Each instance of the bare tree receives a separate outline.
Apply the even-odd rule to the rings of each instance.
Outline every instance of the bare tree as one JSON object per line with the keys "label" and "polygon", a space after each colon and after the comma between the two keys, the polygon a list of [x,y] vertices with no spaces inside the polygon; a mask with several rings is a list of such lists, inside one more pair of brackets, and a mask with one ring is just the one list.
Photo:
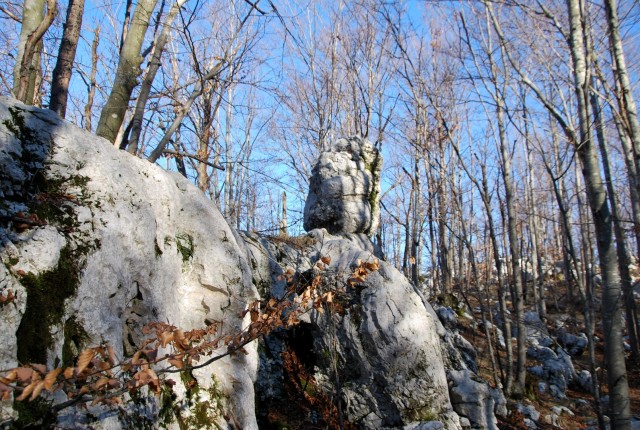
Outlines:
{"label": "bare tree", "polygon": [[141,50],[149,24],[151,20],[151,15],[158,0],[140,0],[136,7],[121,50],[115,79],[108,99],[102,110],[96,134],[114,143],[121,129],[133,90],[138,84],[137,80],[141,72],[140,66],[143,60]]}
{"label": "bare tree", "polygon": [[25,103],[30,104],[34,103],[36,93],[37,81],[40,73],[41,51],[41,40],[44,35],[51,25],[58,12],[56,0],[47,0],[47,11],[43,18],[44,0],[27,0],[24,5],[20,41],[18,49],[18,56],[14,71],[14,94],[16,98]]}
{"label": "bare tree", "polygon": [[84,0],[69,0],[67,8],[67,13],[62,38],[59,49],[56,64],[52,74],[51,94],[49,108],[64,118],[66,114],[69,84],[71,77],[73,64],[75,57],[82,24],[84,8]]}

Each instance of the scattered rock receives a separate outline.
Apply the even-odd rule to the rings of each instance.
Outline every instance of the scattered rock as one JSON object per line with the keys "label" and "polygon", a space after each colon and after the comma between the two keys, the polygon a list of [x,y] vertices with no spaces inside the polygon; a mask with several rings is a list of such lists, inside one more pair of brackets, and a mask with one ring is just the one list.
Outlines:
{"label": "scattered rock", "polygon": [[541,362],[540,365],[533,366],[528,368],[529,372],[549,383],[549,390],[554,397],[561,398],[565,398],[565,392],[569,384],[574,378],[576,373],[569,355],[561,348],[556,352],[547,347],[533,347],[528,348],[527,355]]}
{"label": "scattered rock", "polygon": [[456,328],[457,324],[457,316],[454,310],[447,306],[442,306],[434,308],[442,324],[448,329],[452,329]]}
{"label": "scattered rock", "polygon": [[532,405],[524,405],[520,403],[515,404],[515,409],[520,412],[526,417],[531,419],[532,421],[537,422],[539,421],[541,413],[536,410],[536,408]]}
{"label": "scattered rock", "polygon": [[586,334],[581,333],[577,336],[567,332],[565,329],[559,329],[557,336],[558,343],[567,350],[568,353],[573,357],[577,357],[582,355],[588,345],[588,340]]}

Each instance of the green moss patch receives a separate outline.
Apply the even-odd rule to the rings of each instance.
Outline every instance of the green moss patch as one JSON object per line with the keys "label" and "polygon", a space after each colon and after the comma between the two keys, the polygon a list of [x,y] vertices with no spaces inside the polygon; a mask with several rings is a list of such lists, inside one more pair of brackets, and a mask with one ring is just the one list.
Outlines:
{"label": "green moss patch", "polygon": [[65,322],[63,332],[64,330],[64,341],[62,351],[62,365],[67,367],[69,366],[73,366],[75,358],[84,349],[90,338],[82,325],[77,320],[75,317],[71,317]]}
{"label": "green moss patch", "polygon": [[76,292],[78,281],[78,270],[76,257],[68,245],[61,250],[59,261],[57,266],[51,270],[35,275],[31,273],[27,274],[20,281],[27,291],[27,298],[26,309],[16,334],[17,340],[17,358],[22,363],[46,363],[46,352],[53,346],[52,327],[60,323],[64,314],[64,308],[65,300],[70,297]]}
{"label": "green moss patch", "polygon": [[193,257],[194,247],[193,243],[193,239],[191,235],[184,233],[176,235],[176,240],[175,240],[178,253],[181,254],[183,262],[187,262]]}

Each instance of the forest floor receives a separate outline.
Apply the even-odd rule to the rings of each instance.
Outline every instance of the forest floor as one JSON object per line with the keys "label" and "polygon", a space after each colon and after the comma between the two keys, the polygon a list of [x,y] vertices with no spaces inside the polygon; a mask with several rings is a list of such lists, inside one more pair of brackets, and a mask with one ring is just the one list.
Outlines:
{"label": "forest floor", "polygon": [[[547,392],[541,393],[538,389],[538,378],[527,372],[527,386],[525,398],[517,401],[509,400],[509,418],[499,420],[500,430],[512,430],[528,429],[524,422],[524,415],[514,409],[515,404],[533,405],[541,415],[538,423],[538,429],[562,429],[569,430],[593,427],[597,428],[597,416],[593,395],[583,390],[574,384],[570,384],[566,392],[566,399],[557,399]],[[480,376],[490,383],[494,378],[487,340],[481,326],[472,322],[482,321],[480,313],[474,314],[474,320],[459,317],[458,322],[461,334],[475,346],[478,355],[477,359]],[[548,310],[546,324],[550,334],[554,337],[556,330],[556,322],[561,318],[568,333],[577,334],[585,331],[580,310],[573,304],[568,304],[564,297],[560,297]],[[640,415],[640,363],[633,363],[627,355],[627,367],[632,415]],[[598,367],[598,378],[601,388],[601,396],[607,395],[606,374],[604,363],[604,345],[601,327],[600,315],[596,315],[596,335],[599,341],[595,344]],[[545,422],[545,417],[552,414],[551,409],[555,406],[564,406],[573,411],[574,416],[564,413],[557,419],[557,426]],[[581,356],[572,358],[573,364],[577,372],[581,370],[590,370],[588,352],[586,350]],[[527,366],[531,366],[535,363],[528,357]],[[504,353],[502,349],[499,353],[504,363]],[[516,347],[514,338],[512,339],[514,351]],[[473,305],[475,300],[471,299],[469,304]]]}

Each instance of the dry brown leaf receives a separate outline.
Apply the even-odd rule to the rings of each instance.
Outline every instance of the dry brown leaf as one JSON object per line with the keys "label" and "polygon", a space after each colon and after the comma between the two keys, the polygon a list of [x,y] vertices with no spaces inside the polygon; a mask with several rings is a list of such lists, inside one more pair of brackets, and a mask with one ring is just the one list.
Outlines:
{"label": "dry brown leaf", "polygon": [[77,374],[81,374],[88,366],[91,362],[91,360],[96,356],[96,352],[94,348],[90,348],[81,352],[78,358],[77,367]]}
{"label": "dry brown leaf", "polygon": [[140,350],[135,353],[134,354],[131,360],[131,363],[134,365],[139,365],[140,363],[140,356],[142,352]]}
{"label": "dry brown leaf", "polygon": [[65,379],[69,379],[73,377],[75,369],[74,367],[69,367],[64,370],[64,374],[63,375]]}
{"label": "dry brown leaf", "polygon": [[173,341],[173,333],[172,333],[168,331],[163,331],[160,335],[160,344],[163,348]]}
{"label": "dry brown leaf", "polygon": [[51,390],[52,387],[55,383],[59,374],[61,373],[63,369],[61,368],[56,368],[47,373],[47,374],[44,379],[44,386],[47,390]]}
{"label": "dry brown leaf", "polygon": [[43,382],[45,381],[41,381],[39,382],[38,382],[30,396],[29,401],[32,401],[36,399],[40,394],[44,388],[45,383]]}
{"label": "dry brown leaf", "polygon": [[26,383],[31,381],[33,377],[34,373],[34,370],[30,368],[25,367],[21,367],[14,370],[16,370],[17,379],[22,383]]}
{"label": "dry brown leaf", "polygon": [[[379,261],[380,260],[376,259],[372,262],[369,262],[365,263],[365,268],[371,272],[377,271],[379,268]],[[415,262],[415,257],[414,260]]]}
{"label": "dry brown leaf", "polygon": [[109,362],[111,366],[114,366],[115,365],[117,360],[115,354],[113,347],[111,345],[107,345],[108,359]]}
{"label": "dry brown leaf", "polygon": [[91,402],[91,406],[95,406],[96,405],[104,402],[105,401],[105,397],[103,396],[98,396]]}
{"label": "dry brown leaf", "polygon": [[157,358],[158,350],[155,348],[151,349],[146,349],[143,351],[149,361],[152,362]]}
{"label": "dry brown leaf", "polygon": [[334,294],[331,290],[323,295],[324,297],[324,301],[327,303],[332,303],[333,301]]}
{"label": "dry brown leaf", "polygon": [[177,329],[174,333],[174,342],[176,346],[179,349],[184,350],[188,348],[188,344],[184,333],[181,329]]}
{"label": "dry brown leaf", "polygon": [[169,357],[168,362],[174,366],[178,369],[182,369],[184,366],[184,365],[183,361],[177,358],[170,358]]}
{"label": "dry brown leaf", "polygon": [[39,383],[38,381],[34,381],[25,387],[20,395],[15,399],[18,401],[23,401],[28,397],[29,397],[35,388]]}
{"label": "dry brown leaf", "polygon": [[4,378],[9,382],[6,383],[12,382],[16,380],[18,376],[17,369],[12,369],[6,374]]}
{"label": "dry brown leaf", "polygon": [[102,376],[93,384],[93,388],[94,390],[98,390],[108,385],[110,378],[103,376]]}
{"label": "dry brown leaf", "polygon": [[329,256],[325,256],[321,258],[321,261],[326,264],[329,265],[331,261],[331,258]]}

